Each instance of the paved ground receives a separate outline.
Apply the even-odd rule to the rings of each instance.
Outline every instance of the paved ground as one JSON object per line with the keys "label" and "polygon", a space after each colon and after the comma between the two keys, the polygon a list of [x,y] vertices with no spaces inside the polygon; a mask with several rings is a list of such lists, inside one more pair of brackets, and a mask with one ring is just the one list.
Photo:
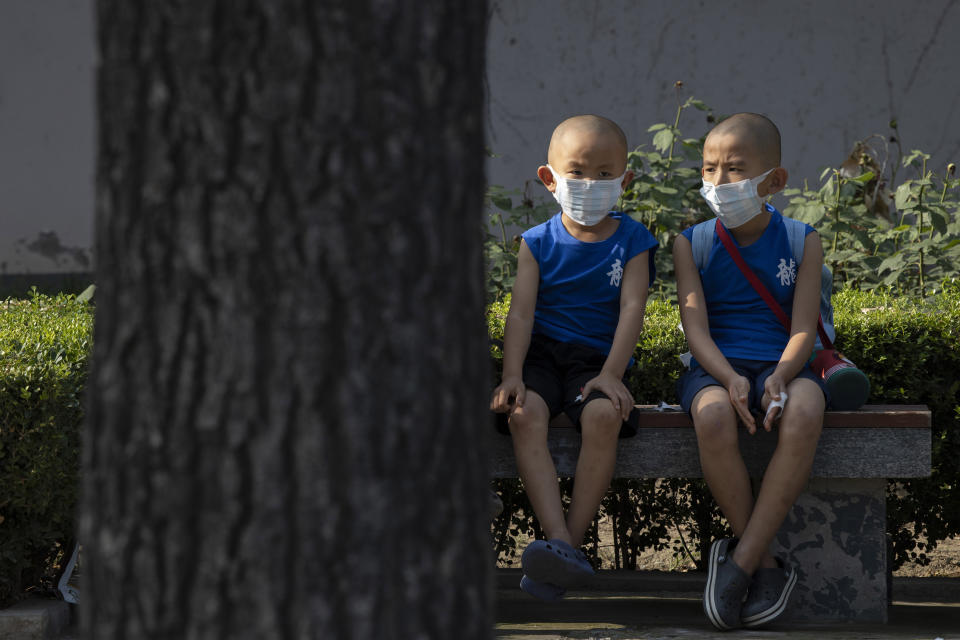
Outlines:
{"label": "paved ground", "polygon": [[625,586],[621,576],[613,576],[603,581],[598,590],[576,592],[558,604],[541,602],[521,592],[516,586],[520,575],[501,571],[497,575],[496,610],[496,637],[505,640],[530,640],[603,639],[616,640],[696,638],[708,639],[755,638],[781,638],[821,640],[855,640],[867,639],[888,640],[925,639],[960,640],[960,579],[928,579],[894,580],[895,599],[888,624],[852,625],[781,625],[762,630],[725,632],[716,631],[705,617],[698,592],[690,589],[703,581],[697,574],[681,574],[681,578],[652,576],[647,581],[646,593],[616,589]]}
{"label": "paved ground", "polygon": [[[651,572],[602,572],[595,582],[596,588],[572,593],[560,604],[541,602],[521,592],[517,586],[521,574],[515,570],[497,570],[495,603],[496,637],[502,640],[621,640],[686,639],[784,638],[807,640],[960,640],[960,578],[895,578],[893,584],[894,600],[888,624],[852,625],[782,625],[755,631],[717,632],[703,614],[699,593],[702,589],[703,575]],[[74,629],[68,629],[59,640],[78,640]]]}

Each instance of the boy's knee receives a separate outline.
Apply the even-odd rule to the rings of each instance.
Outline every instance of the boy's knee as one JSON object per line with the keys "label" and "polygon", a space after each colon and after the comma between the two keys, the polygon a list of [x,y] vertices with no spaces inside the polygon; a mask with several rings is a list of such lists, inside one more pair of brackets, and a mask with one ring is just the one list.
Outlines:
{"label": "boy's knee", "polygon": [[591,400],[584,408],[580,417],[582,435],[588,437],[592,435],[609,436],[618,436],[622,422],[622,416],[609,399],[604,397]]}
{"label": "boy's knee", "polygon": [[784,441],[806,442],[818,439],[822,428],[825,405],[822,392],[814,382],[804,379],[800,379],[793,382],[789,390],[789,398],[780,422],[779,440]]}
{"label": "boy's knee", "polygon": [[545,434],[547,430],[549,421],[549,416],[535,407],[518,407],[511,415],[508,422],[509,428],[512,435],[521,437],[533,435]]}
{"label": "boy's knee", "polygon": [[702,448],[713,449],[728,449],[738,447],[737,417],[733,408],[729,402],[714,401],[704,404],[693,416],[694,426],[699,444]]}
{"label": "boy's knee", "polygon": [[797,403],[792,406],[789,412],[785,411],[780,423],[779,440],[791,442],[807,442],[811,440],[816,441],[821,433],[823,420],[823,407],[814,403]]}

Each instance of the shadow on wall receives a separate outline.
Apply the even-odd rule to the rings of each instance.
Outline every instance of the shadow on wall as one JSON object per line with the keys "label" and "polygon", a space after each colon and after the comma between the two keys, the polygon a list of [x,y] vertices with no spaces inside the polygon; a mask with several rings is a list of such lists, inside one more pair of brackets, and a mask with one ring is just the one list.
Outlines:
{"label": "shadow on wall", "polygon": [[85,271],[90,270],[91,262],[88,251],[80,247],[65,246],[55,231],[41,231],[32,239],[22,238],[16,243],[29,252],[51,259],[57,267],[66,268],[73,266],[76,270]]}

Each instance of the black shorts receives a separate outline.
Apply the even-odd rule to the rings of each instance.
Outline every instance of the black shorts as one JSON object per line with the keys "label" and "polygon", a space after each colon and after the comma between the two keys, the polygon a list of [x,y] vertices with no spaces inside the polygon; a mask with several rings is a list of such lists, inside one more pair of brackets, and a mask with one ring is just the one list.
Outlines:
{"label": "black shorts", "polygon": [[[545,402],[552,418],[562,413],[566,414],[577,429],[581,430],[580,417],[586,403],[597,398],[607,398],[606,394],[596,390],[592,391],[587,398],[580,398],[583,386],[600,373],[607,359],[607,355],[591,347],[558,341],[540,334],[533,334],[523,366],[522,375],[525,387],[541,396]],[[636,434],[636,426],[631,422],[623,422],[619,437],[630,437]],[[506,426],[506,420],[502,419],[497,426],[502,432]]]}

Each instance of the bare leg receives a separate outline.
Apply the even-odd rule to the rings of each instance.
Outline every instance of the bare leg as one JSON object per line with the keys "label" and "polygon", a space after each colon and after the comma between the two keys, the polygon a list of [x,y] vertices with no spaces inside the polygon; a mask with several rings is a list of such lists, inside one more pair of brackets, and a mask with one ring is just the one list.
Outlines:
{"label": "bare leg", "polygon": [[608,398],[594,398],[584,408],[580,417],[582,441],[577,465],[572,498],[567,518],[567,526],[571,538],[570,543],[575,547],[579,547],[582,543],[585,532],[593,520],[612,479],[616,460],[617,444],[622,418]]}
{"label": "bare leg", "polygon": [[[719,386],[707,386],[695,396],[691,406],[691,412],[697,436],[700,461],[705,480],[713,496],[737,537],[742,537],[750,521],[754,506],[753,494],[748,473],[739,450],[738,439],[738,420],[726,389]],[[773,557],[766,553],[758,556],[755,562],[768,567],[776,566]],[[757,564],[750,568],[740,565],[748,573],[752,573]]]}
{"label": "bare leg", "polygon": [[760,563],[781,524],[808,481],[823,421],[824,401],[823,394],[817,384],[808,379],[796,378],[787,387],[789,398],[778,426],[778,444],[766,471],[757,500],[749,521],[733,554],[734,561],[748,573],[752,573]]}
{"label": "bare leg", "polygon": [[512,414],[509,421],[518,473],[542,529],[549,540],[558,538],[571,544],[571,537],[565,522],[559,489],[557,473],[547,445],[547,434],[549,422],[549,411],[542,397],[528,389],[524,406],[516,409]]}

